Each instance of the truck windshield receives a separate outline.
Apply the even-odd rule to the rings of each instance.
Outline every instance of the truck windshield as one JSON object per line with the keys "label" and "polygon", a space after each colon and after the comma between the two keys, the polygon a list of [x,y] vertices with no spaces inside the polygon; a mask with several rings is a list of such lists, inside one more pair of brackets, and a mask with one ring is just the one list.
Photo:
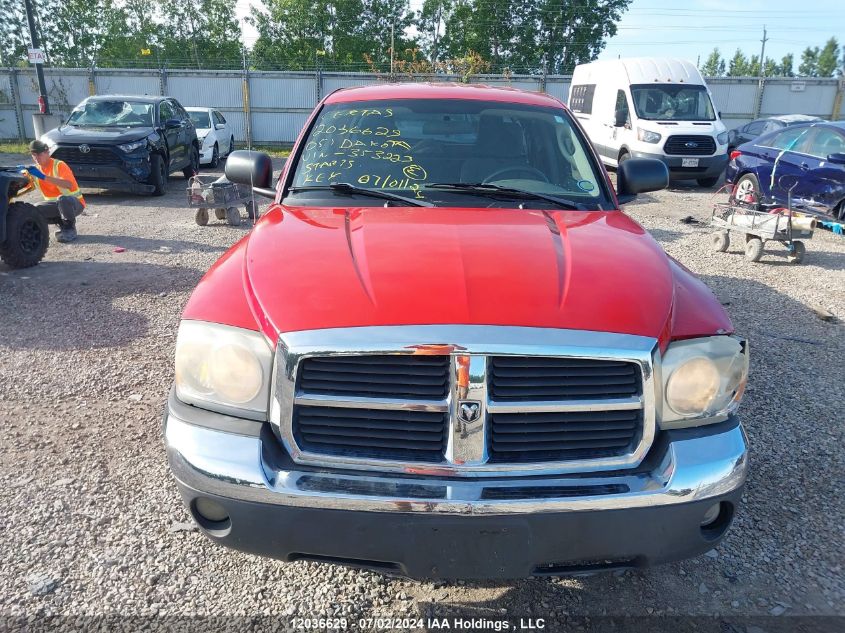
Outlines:
{"label": "truck windshield", "polygon": [[[329,104],[322,109],[302,143],[286,203],[329,206],[349,203],[338,198],[354,198],[357,206],[385,205],[385,200],[363,194],[362,189],[384,191],[438,206],[464,206],[489,207],[613,209],[605,182],[583,136],[565,109],[502,102],[450,99],[407,99]],[[494,186],[466,187],[481,184]]]}
{"label": "truck windshield", "polygon": [[152,116],[153,104],[149,102],[137,102],[122,100],[97,100],[85,102],[72,111],[67,123],[74,126],[83,127],[147,127],[152,125]]}
{"label": "truck windshield", "polygon": [[686,121],[714,121],[716,117],[708,92],[704,86],[658,84],[632,85],[631,90],[635,109],[639,118],[651,120]]}

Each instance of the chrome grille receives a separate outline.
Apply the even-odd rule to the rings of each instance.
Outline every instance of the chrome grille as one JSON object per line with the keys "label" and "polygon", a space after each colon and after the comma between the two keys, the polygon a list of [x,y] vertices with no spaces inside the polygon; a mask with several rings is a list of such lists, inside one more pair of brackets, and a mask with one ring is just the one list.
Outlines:
{"label": "chrome grille", "polygon": [[657,351],[655,339],[630,335],[535,328],[488,326],[395,326],[306,331],[283,334],[277,347],[276,388],[271,408],[271,423],[295,462],[316,467],[459,476],[488,476],[600,471],[634,467],[642,461],[655,434],[653,356]]}

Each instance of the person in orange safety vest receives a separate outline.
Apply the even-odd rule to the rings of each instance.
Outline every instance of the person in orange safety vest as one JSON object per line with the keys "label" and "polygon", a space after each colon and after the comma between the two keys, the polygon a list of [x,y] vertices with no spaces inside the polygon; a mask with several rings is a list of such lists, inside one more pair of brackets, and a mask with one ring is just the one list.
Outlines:
{"label": "person in orange safety vest", "polygon": [[60,230],[55,233],[58,242],[72,242],[77,238],[76,217],[84,211],[86,204],[71,168],[63,161],[51,158],[48,146],[43,141],[35,140],[30,143],[30,153],[37,165],[23,168],[30,178],[30,184],[18,193],[20,195],[36,188],[45,200],[35,205],[44,218],[50,223],[59,224]]}

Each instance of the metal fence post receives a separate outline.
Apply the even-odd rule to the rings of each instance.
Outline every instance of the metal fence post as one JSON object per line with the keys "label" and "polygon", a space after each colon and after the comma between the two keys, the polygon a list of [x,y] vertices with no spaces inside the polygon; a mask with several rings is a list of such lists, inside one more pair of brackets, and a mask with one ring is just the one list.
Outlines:
{"label": "metal fence post", "polygon": [[252,130],[251,132],[252,123],[251,118],[252,116],[250,100],[250,93],[249,70],[246,62],[246,58],[244,57],[242,86],[244,119],[247,147],[252,148]]}
{"label": "metal fence post", "polygon": [[765,87],[766,81],[766,77],[761,77],[758,82],[757,94],[756,99],[753,115],[752,119],[756,119],[760,117],[762,106]]}
{"label": "metal fence post", "polygon": [[18,130],[19,141],[24,142],[26,139],[26,134],[25,123],[23,117],[22,105],[18,77],[18,71],[15,67],[10,67],[10,90],[15,110],[16,122]]}
{"label": "metal fence post", "polygon": [[167,96],[167,71],[165,66],[160,67],[160,91],[162,96]]}
{"label": "metal fence post", "polygon": [[542,66],[543,73],[542,74],[541,91],[545,93],[547,90],[547,79],[548,69],[547,60],[545,54],[544,54]]}
{"label": "metal fence post", "polygon": [[842,111],[843,100],[845,99],[845,78],[843,78],[838,80],[837,85],[837,91],[834,98],[830,121],[834,121],[838,120]]}
{"label": "metal fence post", "polygon": [[96,79],[96,73],[95,68],[92,63],[92,65],[89,69],[88,83],[89,93],[90,96],[93,96],[97,94]]}

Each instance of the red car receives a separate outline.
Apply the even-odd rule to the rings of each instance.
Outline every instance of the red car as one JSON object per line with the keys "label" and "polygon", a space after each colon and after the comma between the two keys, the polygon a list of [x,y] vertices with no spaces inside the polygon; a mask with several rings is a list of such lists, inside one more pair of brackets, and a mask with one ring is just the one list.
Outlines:
{"label": "red car", "polygon": [[309,119],[274,189],[268,156],[235,151],[227,162],[227,177],[275,200],[266,215],[208,271],[186,306],[176,345],[176,377],[166,413],[165,434],[170,465],[191,514],[208,537],[224,546],[290,561],[304,559],[365,567],[417,578],[508,578],[575,573],[652,564],[702,554],[724,537],[741,497],[748,461],[745,435],[735,413],[746,384],[749,351],[713,294],[620,209],[620,202],[667,185],[668,173],[658,160],[632,159],[619,166],[617,192],[578,123],[562,103],[548,95],[484,86],[399,84],[336,91],[321,102]]}

